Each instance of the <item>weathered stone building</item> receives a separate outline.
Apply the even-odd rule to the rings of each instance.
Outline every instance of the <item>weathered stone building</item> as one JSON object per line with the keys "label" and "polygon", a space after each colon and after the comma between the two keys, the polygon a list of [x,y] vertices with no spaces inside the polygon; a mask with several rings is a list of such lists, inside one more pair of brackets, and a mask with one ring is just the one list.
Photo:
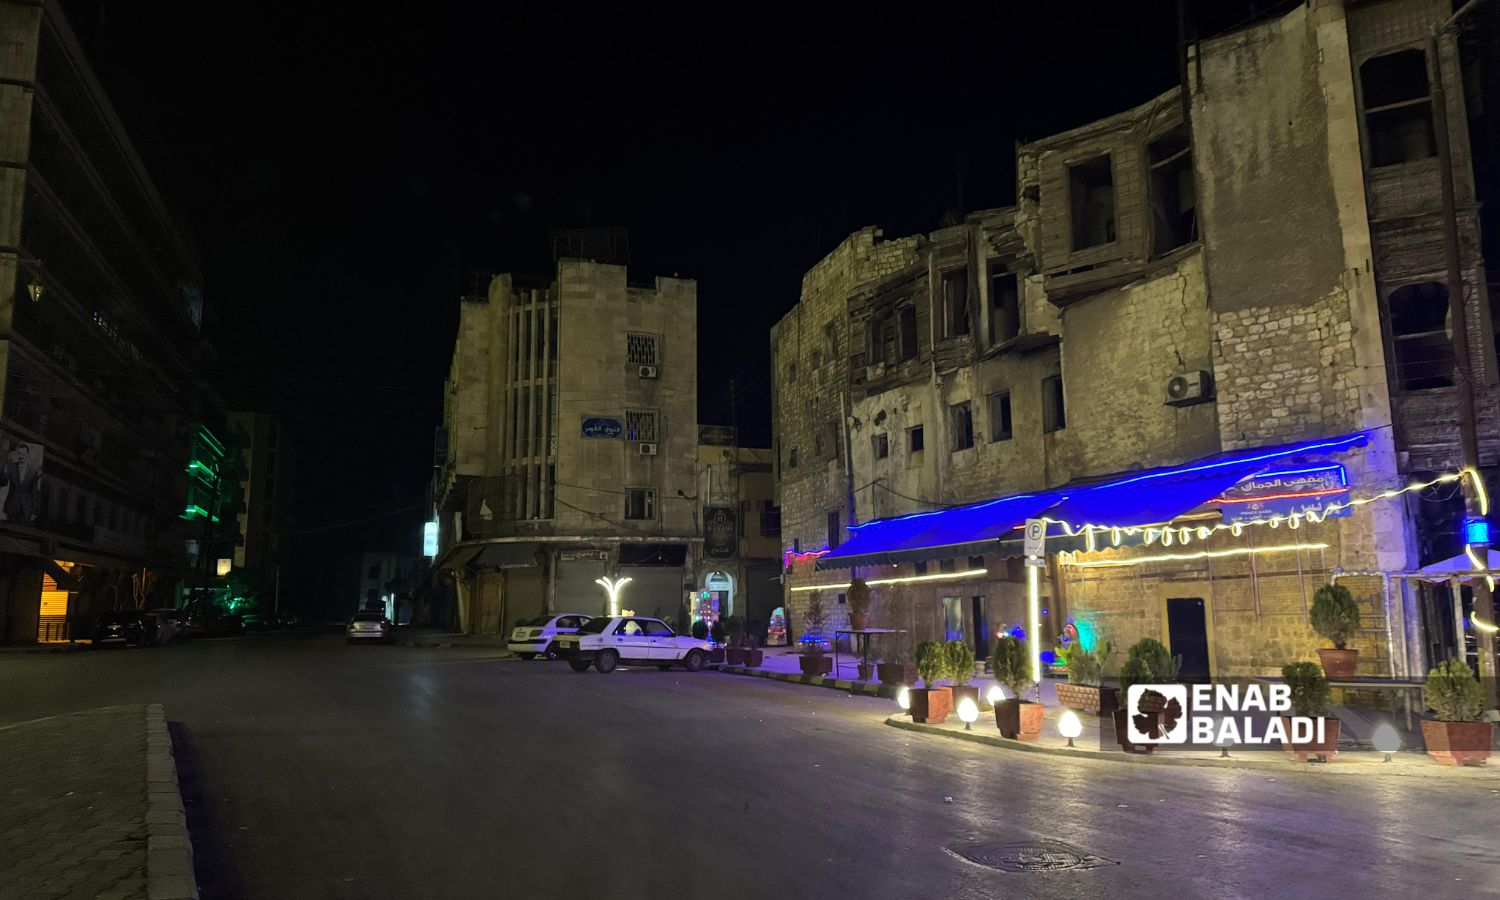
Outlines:
{"label": "weathered stone building", "polygon": [[[899,242],[888,272],[850,267],[848,243],[808,274],[801,303],[774,331],[778,452],[786,544],[810,556],[794,564],[786,587],[794,610],[814,585],[838,595],[852,572],[871,580],[910,579],[914,606],[904,622],[918,637],[967,637],[982,654],[995,630],[1025,622],[1025,585],[1014,528],[1026,515],[1052,516],[1055,547],[1043,586],[1043,647],[1068,619],[1086,623],[1121,647],[1145,635],[1164,639],[1197,675],[1271,672],[1319,646],[1305,615],[1312,591],[1337,574],[1365,604],[1361,665],[1368,672],[1409,672],[1423,665],[1422,617],[1406,584],[1369,573],[1403,572],[1457,551],[1452,498],[1409,496],[1355,508],[1350,516],[1214,530],[1279,477],[1323,479],[1306,496],[1363,497],[1460,468],[1452,349],[1442,325],[1448,308],[1436,122],[1447,121],[1484,465],[1493,466],[1496,439],[1494,342],[1481,266],[1459,67],[1443,1],[1407,0],[1349,4],[1324,0],[1191,47],[1186,105],[1178,88],[1117,115],[1017,148],[1017,205],[971,214],[963,224]],[[851,334],[824,382],[805,387],[788,365],[813,363],[805,335]],[[1086,523],[1174,527],[1142,546],[1097,544],[1069,528]],[[804,475],[801,454],[822,428],[835,456]],[[890,517],[1001,498],[1013,499],[911,520]],[[831,516],[850,507],[859,526],[848,543]]]}
{"label": "weathered stone building", "polygon": [[699,426],[696,496],[702,509],[700,552],[696,554],[696,592],[692,604],[692,618],[708,615],[744,617],[750,630],[762,639],[774,608],[781,605],[780,513],[774,498],[774,475],[770,448],[737,447],[733,428]]}

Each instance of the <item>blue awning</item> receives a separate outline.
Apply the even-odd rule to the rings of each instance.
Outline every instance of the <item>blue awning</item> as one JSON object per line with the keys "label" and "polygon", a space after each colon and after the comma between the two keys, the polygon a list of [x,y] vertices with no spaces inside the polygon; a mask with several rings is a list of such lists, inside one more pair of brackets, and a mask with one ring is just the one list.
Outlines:
{"label": "blue awning", "polygon": [[[968,505],[874,521],[851,528],[851,539],[815,561],[817,570],[994,553],[998,542],[1033,517],[1043,516],[1078,526],[1124,527],[1166,523],[1206,504],[1236,483],[1294,460],[1320,459],[1364,445],[1368,439],[1363,432],[1336,438],[1225,452],[1179,465],[1129,473],[1067,485],[1047,491],[1013,495]],[[1054,524],[1051,533],[1062,534],[1065,527]]]}

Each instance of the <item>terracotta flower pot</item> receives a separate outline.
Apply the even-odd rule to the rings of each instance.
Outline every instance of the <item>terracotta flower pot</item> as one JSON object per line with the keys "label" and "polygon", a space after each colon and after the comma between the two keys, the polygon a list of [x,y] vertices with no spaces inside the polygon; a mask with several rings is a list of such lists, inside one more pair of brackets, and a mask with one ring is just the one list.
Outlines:
{"label": "terracotta flower pot", "polygon": [[953,709],[953,700],[951,688],[945,687],[913,689],[909,692],[911,703],[910,711],[914,722],[929,724],[942,724]]}
{"label": "terracotta flower pot", "polygon": [[996,724],[1002,736],[1013,739],[1026,740],[1034,740],[1039,737],[1042,729],[1044,708],[1043,704],[1015,699],[1006,699],[995,705]]}
{"label": "terracotta flower pot", "polygon": [[763,651],[759,649],[745,649],[745,660],[744,665],[748,667],[761,667],[763,664]]}
{"label": "terracotta flower pot", "polygon": [[1428,754],[1439,763],[1449,765],[1484,765],[1491,752],[1493,725],[1487,722],[1450,722],[1427,719],[1421,719],[1421,731]]}
{"label": "terracotta flower pot", "polygon": [[[1306,762],[1310,756],[1315,756],[1322,762],[1330,762],[1337,751],[1340,733],[1340,720],[1335,717],[1320,717],[1324,723],[1324,739],[1320,741],[1314,740],[1302,743],[1289,741],[1283,745],[1283,751],[1296,756],[1300,762]],[[1289,738],[1292,732],[1292,721],[1290,717],[1280,716]]]}
{"label": "terracotta flower pot", "polygon": [[[1117,741],[1125,753],[1154,753],[1156,748],[1155,744],[1135,744],[1130,741],[1128,725],[1130,714],[1128,710],[1117,707],[1112,714]],[[1153,713],[1143,713],[1160,717],[1162,713],[1157,712]]]}
{"label": "terracotta flower pot", "polygon": [[729,647],[726,652],[726,660],[729,665],[740,666],[745,665],[746,657],[746,650],[742,648]]}
{"label": "terracotta flower pot", "polygon": [[972,700],[978,709],[981,703],[982,697],[979,686],[973,685],[955,685],[950,688],[953,696],[953,707],[956,714],[961,699],[966,697]]}
{"label": "terracotta flower pot", "polygon": [[849,615],[851,630],[860,631],[867,629],[869,626],[869,613],[859,613],[851,612]]}
{"label": "terracotta flower pot", "polygon": [[1119,705],[1117,688],[1104,686],[1079,685],[1068,683],[1061,683],[1057,685],[1058,700],[1064,706],[1085,714],[1103,717],[1110,716]]}
{"label": "terracotta flower pot", "polygon": [[1353,677],[1356,673],[1358,649],[1347,649],[1321,648],[1317,650],[1324,673],[1329,679]]}
{"label": "terracotta flower pot", "polygon": [[886,685],[915,684],[918,677],[914,666],[895,663],[879,663],[876,668],[880,682]]}
{"label": "terracotta flower pot", "polygon": [[799,657],[799,665],[804,676],[821,675],[829,675],[832,671],[832,658],[822,654],[805,654]]}

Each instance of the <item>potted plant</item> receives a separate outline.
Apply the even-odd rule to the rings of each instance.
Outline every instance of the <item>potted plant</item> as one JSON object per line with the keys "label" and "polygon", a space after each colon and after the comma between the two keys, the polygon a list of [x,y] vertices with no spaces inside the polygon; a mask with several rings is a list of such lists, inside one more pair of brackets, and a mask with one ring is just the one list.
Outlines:
{"label": "potted plant", "polygon": [[1118,689],[1102,684],[1104,667],[1112,652],[1111,644],[1106,641],[1098,645],[1098,650],[1088,651],[1077,646],[1067,653],[1067,683],[1057,685],[1058,700],[1064,706],[1085,714],[1099,716],[1111,716],[1118,705]]}
{"label": "potted plant", "polygon": [[1021,640],[1008,634],[998,638],[990,660],[991,670],[996,680],[1008,689],[1009,696],[994,706],[997,727],[1002,736],[1013,739],[1033,740],[1040,736],[1042,727],[1044,706],[1040,703],[1023,699],[1023,695],[1034,683],[1031,674],[1031,661]]}
{"label": "potted plant", "polygon": [[1292,708],[1295,716],[1319,719],[1322,723],[1323,739],[1318,741],[1315,731],[1313,739],[1307,742],[1292,742],[1292,719],[1282,715],[1282,721],[1288,735],[1288,741],[1283,750],[1296,755],[1302,763],[1315,754],[1321,762],[1329,762],[1337,751],[1340,732],[1340,720],[1336,717],[1324,717],[1331,697],[1331,689],[1324,673],[1319,666],[1310,662],[1298,662],[1285,665],[1282,670],[1282,680],[1290,687]]}
{"label": "potted plant", "polygon": [[1351,677],[1356,673],[1358,649],[1346,649],[1347,640],[1359,630],[1361,618],[1359,607],[1348,589],[1336,583],[1331,583],[1317,589],[1309,613],[1310,624],[1316,633],[1333,644],[1332,648],[1322,648],[1317,651],[1325,674],[1330,678]]}
{"label": "potted plant", "polygon": [[[1120,672],[1119,698],[1128,698],[1129,687],[1138,684],[1168,684],[1176,681],[1180,663],[1159,640],[1144,637],[1130,648]],[[1137,728],[1146,734],[1163,729],[1168,712],[1166,697],[1153,691],[1142,698],[1138,714]],[[1136,745],[1129,740],[1129,718],[1133,713],[1122,704],[1112,714],[1118,743],[1127,752],[1154,752],[1155,745]],[[1185,711],[1177,710],[1179,715]]]}
{"label": "potted plant", "polygon": [[1477,678],[1464,660],[1450,659],[1440,664],[1429,672],[1424,692],[1426,704],[1432,709],[1434,717],[1421,719],[1421,731],[1428,754],[1440,763],[1450,765],[1484,765],[1491,751],[1493,724],[1480,720],[1483,709],[1483,693]]}
{"label": "potted plant", "polygon": [[[917,673],[913,658],[910,633],[903,630],[887,636],[889,653],[877,666],[877,674],[881,683],[887,685],[912,685],[916,683]],[[903,586],[894,586],[882,602],[888,620],[897,625],[907,623],[909,616],[909,596]]]}
{"label": "potted plant", "polygon": [[743,666],[745,662],[745,623],[743,618],[739,616],[732,616],[724,621],[723,627],[728,636],[728,646],[726,652],[726,660],[730,665]]}
{"label": "potted plant", "polygon": [[866,582],[860,578],[853,578],[846,595],[851,630],[862,631],[869,627],[869,612],[871,601],[871,591]]}
{"label": "potted plant", "polygon": [[725,643],[726,637],[724,620],[716,620],[709,626],[709,639],[712,644],[709,654],[709,664],[722,664],[725,659]]}
{"label": "potted plant", "polygon": [[814,591],[809,594],[807,606],[804,612],[803,643],[803,652],[799,659],[802,673],[806,676],[831,674],[833,662],[823,652],[823,630],[826,624],[826,611],[820,591]]}
{"label": "potted plant", "polygon": [[910,711],[914,722],[933,724],[942,724],[953,709],[953,699],[951,689],[946,686],[939,687],[936,683],[946,672],[946,664],[941,644],[931,641],[924,641],[916,647],[916,667],[923,683],[923,689],[912,688],[909,693],[911,704]]}
{"label": "potted plant", "polygon": [[746,667],[759,667],[763,665],[763,651],[756,646],[758,640],[754,635],[747,632],[744,643],[745,663]]}
{"label": "potted plant", "polygon": [[954,709],[957,710],[960,701],[965,697],[973,700],[977,709],[981,700],[980,687],[969,684],[973,680],[975,655],[970,647],[962,641],[954,640],[943,643],[943,655],[947,676],[951,685]]}

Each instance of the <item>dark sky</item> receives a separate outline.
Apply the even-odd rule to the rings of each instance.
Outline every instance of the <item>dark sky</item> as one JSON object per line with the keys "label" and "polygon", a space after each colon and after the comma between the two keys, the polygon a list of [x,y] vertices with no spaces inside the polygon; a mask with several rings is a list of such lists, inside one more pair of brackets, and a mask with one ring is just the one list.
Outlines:
{"label": "dark sky", "polygon": [[728,422],[729,377],[740,375],[739,419],[747,441],[769,443],[768,330],[797,300],[801,274],[852,230],[874,224],[893,236],[936,228],[945,212],[1012,203],[1014,141],[1046,135],[1134,105],[1176,82],[1176,15],[1173,3],[988,2],[968,11],[905,6],[897,12],[816,11],[651,15],[635,4],[600,13],[571,5],[376,4],[305,3],[279,7],[65,0],[65,6],[159,184],[190,225],[202,251],[211,338],[222,360],[212,378],[233,402],[286,415],[299,435],[298,527],[352,523],[317,535],[331,546],[414,551],[461,291],[471,270],[549,273],[549,228],[615,224],[630,230],[633,281],[676,272],[699,279],[701,420]]}

